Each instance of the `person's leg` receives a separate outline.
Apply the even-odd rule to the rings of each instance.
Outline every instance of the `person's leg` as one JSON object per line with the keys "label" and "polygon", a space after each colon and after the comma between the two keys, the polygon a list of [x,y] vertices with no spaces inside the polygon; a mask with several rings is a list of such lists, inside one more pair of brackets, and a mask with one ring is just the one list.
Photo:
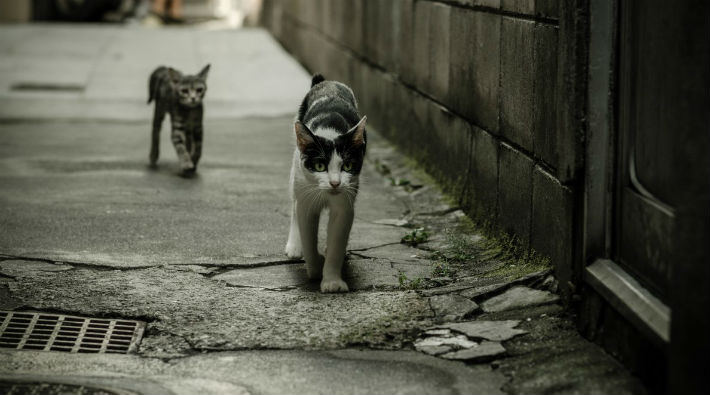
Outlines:
{"label": "person's leg", "polygon": [[175,20],[181,20],[182,18],[182,1],[180,0],[171,0],[170,3],[168,11],[168,16],[171,18]]}
{"label": "person's leg", "polygon": [[165,4],[166,0],[153,0],[152,5],[152,12],[156,14],[161,17],[164,16],[166,10],[165,8]]}

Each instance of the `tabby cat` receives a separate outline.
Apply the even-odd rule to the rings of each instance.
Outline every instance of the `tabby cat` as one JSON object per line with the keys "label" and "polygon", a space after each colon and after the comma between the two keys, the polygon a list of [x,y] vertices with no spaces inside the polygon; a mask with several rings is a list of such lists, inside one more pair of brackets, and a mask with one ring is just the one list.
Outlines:
{"label": "tabby cat", "polygon": [[182,174],[187,175],[194,173],[201,155],[203,136],[202,120],[203,116],[203,106],[202,102],[206,92],[206,78],[210,67],[209,63],[196,75],[184,75],[173,68],[161,66],[152,73],[149,80],[149,93],[148,104],[155,99],[155,105],[152,132],[152,140],[149,158],[151,167],[155,167],[159,156],[160,129],[166,113],[169,113],[172,127],[171,138],[178,157]]}
{"label": "tabby cat", "polygon": [[[314,75],[310,90],[301,104],[294,127],[297,147],[294,151],[290,179],[292,206],[290,230],[285,252],[289,258],[304,258],[308,275],[312,279],[321,279],[320,292],[348,292],[348,287],[342,278],[342,267],[344,262],[347,244],[354,216],[354,204],[359,185],[359,176],[363,163],[366,145],[366,117],[360,118],[355,97],[351,89],[343,83],[325,80],[321,75]],[[326,242],[325,257],[318,252],[317,245],[319,217],[325,208],[329,208],[329,217]]]}

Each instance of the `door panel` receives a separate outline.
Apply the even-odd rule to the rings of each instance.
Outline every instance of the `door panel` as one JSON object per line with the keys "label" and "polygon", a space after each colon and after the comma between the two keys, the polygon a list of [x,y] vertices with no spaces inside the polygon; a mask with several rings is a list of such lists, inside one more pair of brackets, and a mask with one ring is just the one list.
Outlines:
{"label": "door panel", "polygon": [[683,187],[674,156],[679,137],[675,133],[678,122],[672,109],[676,104],[669,92],[673,92],[675,80],[668,75],[675,59],[669,59],[675,49],[669,45],[667,33],[662,27],[668,24],[668,15],[663,9],[638,0],[620,2],[619,26],[618,125],[616,204],[614,219],[615,244],[614,249],[614,260],[637,277],[641,283],[663,300],[668,300],[672,269],[672,244],[675,221],[675,206],[677,202],[677,191]]}

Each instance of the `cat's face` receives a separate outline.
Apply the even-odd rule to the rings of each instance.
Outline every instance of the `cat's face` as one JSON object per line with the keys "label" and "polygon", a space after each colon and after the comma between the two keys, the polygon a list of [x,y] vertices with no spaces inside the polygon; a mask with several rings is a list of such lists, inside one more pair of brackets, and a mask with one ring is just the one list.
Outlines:
{"label": "cat's face", "polygon": [[298,146],[306,179],[320,190],[336,195],[342,192],[356,192],[358,187],[358,179],[363,163],[365,151],[366,139],[365,131],[366,117],[363,117],[357,125],[345,133],[341,133],[328,129],[320,129],[313,133],[298,120],[295,125]]}
{"label": "cat's face", "polygon": [[189,107],[194,107],[201,104],[207,90],[206,79],[210,66],[208,63],[197,75],[181,76],[181,78],[175,82],[175,88],[178,99],[181,105]]}

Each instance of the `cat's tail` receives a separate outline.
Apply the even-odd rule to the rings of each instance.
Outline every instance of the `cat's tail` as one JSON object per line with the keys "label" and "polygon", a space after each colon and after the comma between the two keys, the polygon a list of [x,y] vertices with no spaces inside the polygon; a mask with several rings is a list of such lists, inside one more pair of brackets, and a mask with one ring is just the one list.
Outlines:
{"label": "cat's tail", "polygon": [[312,87],[324,81],[325,81],[325,77],[323,75],[319,74],[314,74],[312,78],[311,84],[311,88]]}
{"label": "cat's tail", "polygon": [[149,84],[148,88],[149,92],[149,97],[147,103],[150,104],[158,96],[156,96],[160,80],[160,76],[167,67],[161,66],[154,70],[149,79]]}

